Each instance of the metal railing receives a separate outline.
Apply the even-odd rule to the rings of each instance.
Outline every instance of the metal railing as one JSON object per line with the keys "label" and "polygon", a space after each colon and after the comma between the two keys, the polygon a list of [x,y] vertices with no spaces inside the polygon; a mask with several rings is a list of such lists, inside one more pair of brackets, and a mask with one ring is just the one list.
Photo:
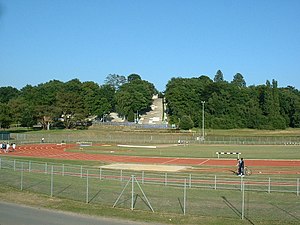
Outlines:
{"label": "metal railing", "polygon": [[300,221],[299,214],[299,178],[259,178],[254,176],[244,177],[213,175],[201,175],[196,173],[160,172],[117,170],[81,165],[74,165],[9,159],[0,157],[0,185],[11,186],[23,190],[40,193],[53,197],[70,199],[90,204],[99,204],[111,207],[127,208],[132,210],[136,209],[149,211],[196,215],[212,217],[223,217],[235,219],[249,219],[253,224],[268,220],[294,224]]}
{"label": "metal railing", "polygon": [[271,193],[271,192],[294,193],[299,196],[300,185],[299,182],[299,178],[282,178],[266,177],[262,178],[253,176],[237,177],[239,176],[209,175],[200,175],[196,173],[170,172],[137,171],[118,169],[97,168],[80,165],[58,164],[54,163],[30,161],[11,160],[4,158],[0,158],[0,169],[9,169],[15,171],[23,171],[31,173],[46,174],[52,173],[64,177],[66,176],[83,178],[86,177],[86,171],[89,171],[89,178],[93,179],[118,181],[122,182],[129,179],[133,174],[137,180],[143,184],[149,184],[165,186],[182,187],[186,180],[188,188],[195,188],[233,190],[241,190],[241,185],[244,181],[246,191],[257,191]]}

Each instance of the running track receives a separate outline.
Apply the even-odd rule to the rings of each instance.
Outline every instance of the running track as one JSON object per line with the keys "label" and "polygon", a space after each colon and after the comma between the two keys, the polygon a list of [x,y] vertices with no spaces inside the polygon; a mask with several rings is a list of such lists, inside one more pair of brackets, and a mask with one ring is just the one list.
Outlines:
{"label": "running track", "polygon": [[[19,146],[15,152],[5,153],[1,153],[0,156],[3,155],[20,156],[42,158],[64,159],[67,160],[85,160],[100,161],[108,163],[114,163],[118,162],[127,163],[139,163],[152,164],[179,165],[198,166],[202,165],[209,166],[232,166],[236,164],[236,160],[232,159],[214,159],[192,158],[153,157],[125,156],[120,156],[105,154],[91,154],[76,152],[66,152],[65,149],[74,147],[76,145],[68,145],[46,144],[36,144],[32,145],[25,145]],[[281,167],[294,167],[296,172],[299,171],[300,174],[300,160],[255,160],[247,159],[246,163],[249,166],[258,166]]]}

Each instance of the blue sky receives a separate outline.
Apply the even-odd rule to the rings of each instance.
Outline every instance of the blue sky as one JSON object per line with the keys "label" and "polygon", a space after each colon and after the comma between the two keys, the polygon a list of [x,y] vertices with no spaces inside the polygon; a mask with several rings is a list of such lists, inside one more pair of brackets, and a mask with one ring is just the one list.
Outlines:
{"label": "blue sky", "polygon": [[35,85],[56,79],[64,82],[76,78],[82,81],[93,81],[102,85],[109,74],[117,74],[127,76],[133,73],[139,74],[142,78],[154,84],[158,90],[163,91],[168,81],[173,77],[198,77],[205,74],[213,79],[218,69],[223,72],[225,80],[231,81],[236,73],[242,73],[248,86],[265,84],[266,80],[276,79],[280,87],[292,86],[300,90],[300,0],[153,0],[0,0],[0,86],[12,86],[19,89],[28,84]]}

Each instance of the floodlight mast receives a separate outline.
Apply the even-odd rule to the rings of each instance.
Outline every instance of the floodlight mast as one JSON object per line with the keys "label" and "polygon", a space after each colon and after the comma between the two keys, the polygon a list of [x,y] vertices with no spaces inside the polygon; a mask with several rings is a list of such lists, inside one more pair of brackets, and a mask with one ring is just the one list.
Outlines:
{"label": "floodlight mast", "polygon": [[204,109],[205,101],[201,101],[202,105],[202,140],[205,140],[205,126],[204,128],[205,124]]}

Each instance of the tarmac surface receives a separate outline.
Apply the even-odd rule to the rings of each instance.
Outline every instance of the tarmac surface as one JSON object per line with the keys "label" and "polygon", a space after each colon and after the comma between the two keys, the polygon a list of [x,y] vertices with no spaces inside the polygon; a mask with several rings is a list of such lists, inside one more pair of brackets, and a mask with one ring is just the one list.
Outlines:
{"label": "tarmac surface", "polygon": [[131,221],[98,217],[77,214],[73,213],[58,211],[50,210],[42,208],[36,208],[12,203],[0,202],[0,225],[149,225],[152,223],[135,222]]}

